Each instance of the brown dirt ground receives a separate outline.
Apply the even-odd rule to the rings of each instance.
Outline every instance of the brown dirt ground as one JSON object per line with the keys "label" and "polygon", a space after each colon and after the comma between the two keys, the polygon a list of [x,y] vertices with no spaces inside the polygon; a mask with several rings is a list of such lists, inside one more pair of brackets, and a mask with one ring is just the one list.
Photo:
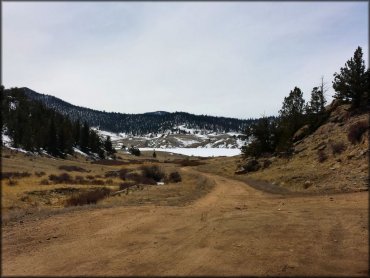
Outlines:
{"label": "brown dirt ground", "polygon": [[[281,276],[320,275],[367,276],[369,255],[368,224],[368,192],[313,196],[296,196],[272,194],[256,190],[243,182],[211,174],[203,174],[214,181],[215,185],[210,193],[187,206],[171,206],[149,205],[117,207],[72,211],[39,220],[29,220],[12,225],[3,226],[2,235],[2,275],[9,275],[149,275],[153,276],[176,275],[222,275],[264,275]],[[188,173],[194,171],[187,168]]]}

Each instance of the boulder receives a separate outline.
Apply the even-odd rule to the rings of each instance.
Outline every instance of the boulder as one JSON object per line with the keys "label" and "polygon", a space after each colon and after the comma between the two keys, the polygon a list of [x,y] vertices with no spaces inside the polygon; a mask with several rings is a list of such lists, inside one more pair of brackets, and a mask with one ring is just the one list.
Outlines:
{"label": "boulder", "polygon": [[245,163],[243,167],[247,172],[251,172],[258,171],[261,167],[260,162],[259,164],[258,160],[254,159],[251,159],[249,160]]}
{"label": "boulder", "polygon": [[307,135],[308,135],[309,129],[309,125],[305,125],[299,129],[293,136],[292,140],[294,141],[292,142],[295,142],[302,139]]}

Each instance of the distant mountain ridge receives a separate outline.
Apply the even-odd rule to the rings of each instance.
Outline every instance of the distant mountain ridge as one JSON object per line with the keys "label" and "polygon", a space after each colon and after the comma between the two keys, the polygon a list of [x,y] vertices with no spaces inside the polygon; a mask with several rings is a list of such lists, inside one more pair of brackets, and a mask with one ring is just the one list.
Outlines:
{"label": "distant mountain ridge", "polygon": [[131,114],[111,112],[106,112],[78,106],[72,104],[53,96],[38,93],[28,88],[23,87],[24,93],[31,99],[40,101],[48,107],[68,116],[70,119],[75,120],[85,121],[91,126],[97,127],[102,130],[119,133],[124,133],[138,136],[152,133],[157,134],[175,130],[178,126],[182,125],[192,129],[205,130],[222,133],[223,132],[241,132],[249,125],[258,119],[251,119],[245,120],[232,118],[201,115],[196,115],[184,112],[172,112],[161,111],[149,112],[141,114]]}

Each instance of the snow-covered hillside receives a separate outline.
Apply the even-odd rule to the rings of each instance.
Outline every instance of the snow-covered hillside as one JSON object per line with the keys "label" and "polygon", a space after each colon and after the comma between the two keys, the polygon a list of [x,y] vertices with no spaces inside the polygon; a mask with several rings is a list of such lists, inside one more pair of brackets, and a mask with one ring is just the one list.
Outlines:
{"label": "snow-covered hillside", "polygon": [[245,141],[242,134],[230,132],[228,133],[218,133],[207,130],[200,130],[188,128],[183,125],[175,126],[173,130],[178,130],[174,132],[170,130],[160,134],[156,134],[150,133],[144,136],[134,136],[121,133],[114,133],[101,130],[94,128],[103,138],[110,136],[114,146],[117,149],[121,149],[123,146],[128,147],[132,146],[140,148],[154,148],[158,149],[173,148],[217,148],[238,149],[244,145]]}

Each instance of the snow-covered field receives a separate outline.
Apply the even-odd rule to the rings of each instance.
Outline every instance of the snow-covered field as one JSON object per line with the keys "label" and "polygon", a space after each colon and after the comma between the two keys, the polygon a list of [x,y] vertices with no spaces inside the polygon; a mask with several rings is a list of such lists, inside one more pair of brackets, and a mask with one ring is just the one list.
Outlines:
{"label": "snow-covered field", "polygon": [[[235,156],[240,154],[241,153],[240,149],[220,148],[160,148],[156,150],[158,151],[162,151],[171,153],[175,153],[190,156],[210,157],[215,156]],[[155,149],[151,148],[140,148],[141,151],[152,151]]]}

